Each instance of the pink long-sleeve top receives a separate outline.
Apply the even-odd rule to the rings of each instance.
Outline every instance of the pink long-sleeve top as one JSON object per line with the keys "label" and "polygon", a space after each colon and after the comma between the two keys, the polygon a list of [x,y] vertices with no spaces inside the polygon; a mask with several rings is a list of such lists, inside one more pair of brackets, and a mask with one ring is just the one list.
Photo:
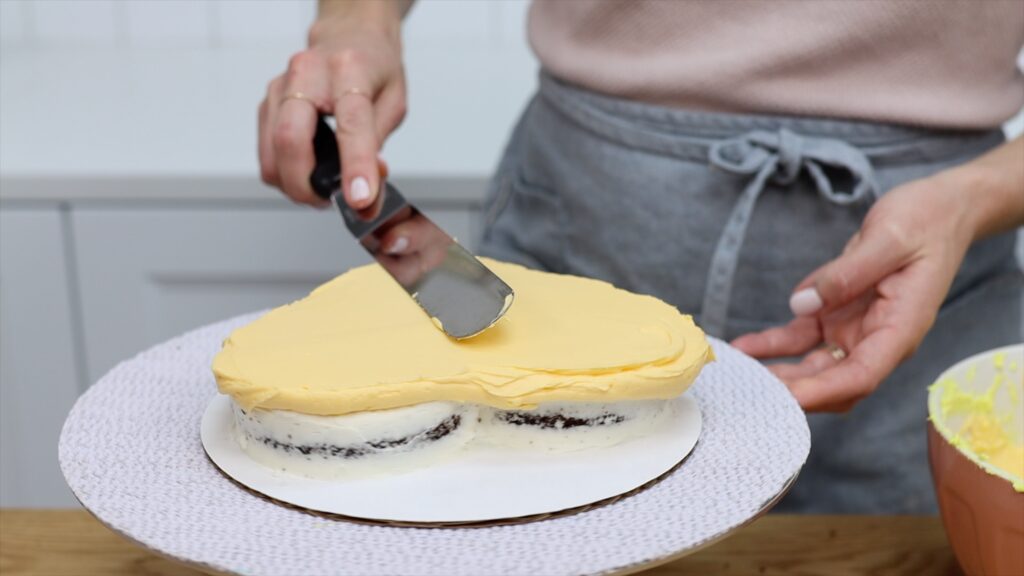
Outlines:
{"label": "pink long-sleeve top", "polygon": [[644,102],[708,111],[829,117],[909,124],[935,128],[978,129],[995,127],[1013,116],[1024,104],[1024,80],[1017,62],[1024,40],[1024,0],[630,0],[535,0],[529,15],[529,39],[544,68],[558,78],[603,93]]}

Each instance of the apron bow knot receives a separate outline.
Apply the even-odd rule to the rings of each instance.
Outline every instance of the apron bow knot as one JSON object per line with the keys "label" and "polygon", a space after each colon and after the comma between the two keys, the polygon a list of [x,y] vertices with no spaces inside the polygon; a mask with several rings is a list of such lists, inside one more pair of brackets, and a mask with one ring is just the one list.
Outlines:
{"label": "apron bow knot", "polygon": [[[784,128],[774,132],[755,130],[736,137],[716,142],[709,147],[708,157],[711,165],[733,174],[753,176],[731,212],[713,255],[702,307],[701,323],[704,330],[714,336],[724,337],[733,280],[743,240],[756,202],[770,178],[776,184],[787,186],[795,182],[804,169],[809,174],[819,194],[829,202],[846,205],[878,197],[879,191],[870,161],[864,152],[841,140],[800,135]],[[850,191],[837,191],[825,168],[847,171],[854,182]]]}
{"label": "apron bow knot", "polygon": [[[831,138],[821,138],[799,135],[783,127],[776,132],[757,130],[712,144],[709,150],[709,161],[711,165],[732,173],[744,175],[759,175],[751,183],[759,182],[761,189],[769,176],[773,182],[783,185],[794,183],[802,169],[806,169],[821,196],[834,203],[844,205],[857,202],[869,196],[878,196],[878,191],[870,161],[862,151],[843,141]],[[850,191],[836,191],[826,171],[825,167],[847,171],[853,177],[854,185]]]}

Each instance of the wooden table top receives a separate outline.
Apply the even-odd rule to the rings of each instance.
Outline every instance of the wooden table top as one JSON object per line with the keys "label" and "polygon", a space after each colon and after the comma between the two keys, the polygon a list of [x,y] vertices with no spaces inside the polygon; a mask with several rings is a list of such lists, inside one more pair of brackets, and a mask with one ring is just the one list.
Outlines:
{"label": "wooden table top", "polygon": [[[767,515],[723,541],[690,555],[644,572],[644,576],[680,576],[685,574],[748,575],[872,575],[957,576],[961,574],[938,517],[913,516],[821,516]],[[42,575],[50,576],[125,575],[195,576],[201,573],[140,548],[110,531],[84,510],[45,510],[1,509],[0,514],[0,573],[9,576]]]}

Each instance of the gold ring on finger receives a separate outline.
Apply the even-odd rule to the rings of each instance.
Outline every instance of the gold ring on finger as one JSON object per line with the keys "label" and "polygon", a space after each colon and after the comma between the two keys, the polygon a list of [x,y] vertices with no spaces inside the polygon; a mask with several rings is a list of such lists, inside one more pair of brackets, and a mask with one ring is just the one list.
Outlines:
{"label": "gold ring on finger", "polygon": [[340,99],[344,97],[350,95],[357,95],[362,96],[368,99],[372,99],[370,92],[357,87],[350,87],[352,88],[347,88],[341,91],[340,95],[337,97]]}
{"label": "gold ring on finger", "polygon": [[846,358],[848,354],[842,347],[836,344],[832,343],[826,344],[826,349],[831,356],[838,362],[840,362]]}
{"label": "gold ring on finger", "polygon": [[296,91],[286,95],[282,101],[282,103],[292,99],[305,101],[309,103],[315,107],[313,108],[319,109],[319,107],[315,101],[311,97],[300,91]]}

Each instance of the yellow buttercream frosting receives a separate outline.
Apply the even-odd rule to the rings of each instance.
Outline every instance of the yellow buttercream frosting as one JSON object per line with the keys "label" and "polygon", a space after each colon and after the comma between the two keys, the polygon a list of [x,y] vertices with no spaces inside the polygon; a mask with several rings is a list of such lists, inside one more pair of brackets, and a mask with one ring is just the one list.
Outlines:
{"label": "yellow buttercream frosting", "polygon": [[307,298],[276,309],[230,335],[212,365],[220,391],[233,397],[243,408],[280,409],[318,415],[337,415],[438,401],[472,402],[500,408],[531,408],[542,402],[581,401],[613,402],[623,400],[671,398],[682,394],[714,355],[704,335],[691,318],[656,298],[634,294],[597,280],[537,271],[488,259],[484,262],[516,291],[515,303],[502,319],[484,333],[462,342],[447,338],[388,274],[376,264],[353,269],[313,291]]}
{"label": "yellow buttercream frosting", "polygon": [[[1021,404],[1021,391],[1024,387],[1024,376],[1017,372],[1016,361],[1006,362],[1005,354],[997,353],[992,356],[993,375],[990,383],[976,382],[977,365],[970,366],[966,372],[963,384],[952,378],[944,378],[935,384],[935,391],[938,395],[938,411],[931,414],[932,419],[955,447],[970,458],[1008,474],[1015,489],[1024,493],[1024,443],[1016,430],[1020,428],[1020,419],[1024,417],[1024,408]],[[996,400],[1001,390],[1004,394],[1002,403]],[[974,387],[976,392],[967,388]]]}
{"label": "yellow buttercream frosting", "polygon": [[1012,441],[1003,424],[992,413],[977,412],[969,415],[960,433],[972,450],[983,460],[994,466],[1018,477],[1024,478],[1024,445]]}

